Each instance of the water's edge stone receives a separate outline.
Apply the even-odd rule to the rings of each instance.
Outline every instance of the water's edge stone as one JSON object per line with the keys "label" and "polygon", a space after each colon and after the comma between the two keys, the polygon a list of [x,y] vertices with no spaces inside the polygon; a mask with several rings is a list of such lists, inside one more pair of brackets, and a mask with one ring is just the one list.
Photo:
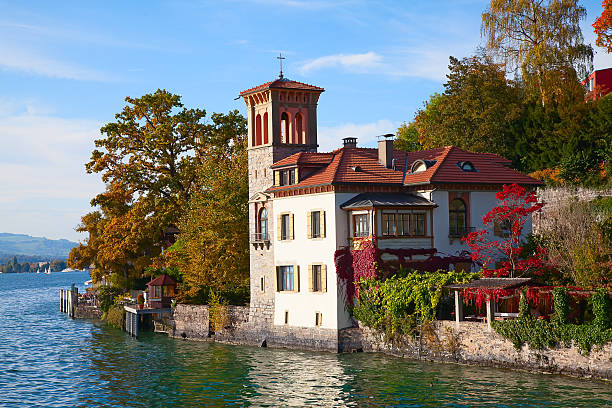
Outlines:
{"label": "water's edge stone", "polygon": [[594,347],[588,355],[582,355],[576,347],[558,347],[553,349],[537,350],[524,346],[518,352],[509,340],[490,330],[486,324],[475,322],[461,322],[459,326],[452,321],[436,321],[417,339],[411,338],[392,344],[385,341],[383,335],[367,327],[356,327],[339,330],[304,328],[285,326],[268,326],[249,320],[249,307],[228,306],[229,324],[217,333],[210,332],[208,306],[177,305],[172,316],[168,316],[158,323],[170,337],[193,340],[208,341],[239,345],[333,352],[379,352],[399,357],[440,362],[448,362],[523,370],[540,373],[550,373],[608,380],[612,380],[612,344],[608,343],[601,347]]}

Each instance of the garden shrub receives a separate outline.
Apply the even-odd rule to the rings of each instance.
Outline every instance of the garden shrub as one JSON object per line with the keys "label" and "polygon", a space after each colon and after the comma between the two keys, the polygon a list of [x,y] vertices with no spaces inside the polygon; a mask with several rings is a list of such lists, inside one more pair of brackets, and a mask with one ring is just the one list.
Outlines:
{"label": "garden shrub", "polygon": [[601,288],[596,290],[591,299],[592,303],[594,319],[592,324],[604,330],[612,327],[612,309],[610,305],[610,299],[607,295],[607,291],[605,288]]}
{"label": "garden shrub", "polygon": [[535,349],[551,348],[559,344],[568,347],[573,344],[584,354],[588,354],[594,345],[601,345],[612,340],[612,328],[610,328],[609,298],[604,288],[595,292],[592,299],[595,318],[592,323],[582,324],[571,324],[568,319],[569,305],[569,297],[566,288],[558,287],[553,290],[554,313],[551,322],[522,315],[517,320],[501,321],[493,321],[492,326],[495,331],[512,342],[518,351],[525,343]]}
{"label": "garden shrub", "polygon": [[559,324],[565,324],[569,323],[569,297],[567,289],[563,287],[557,287],[553,289],[553,298],[554,312],[552,318],[552,322]]}
{"label": "garden shrub", "polygon": [[527,299],[526,291],[524,288],[521,292],[521,294],[519,302],[519,318],[525,319],[531,317],[530,305]]}
{"label": "garden shrub", "polygon": [[96,297],[99,303],[99,306],[103,313],[108,312],[111,307],[112,307],[114,303],[114,299],[118,296],[122,294],[122,290],[119,288],[111,286],[102,286],[96,290]]}
{"label": "garden shrub", "polygon": [[119,306],[111,306],[105,314],[105,321],[110,325],[116,328],[120,329],[124,329],[125,319],[125,311],[123,307]]}
{"label": "garden shrub", "polygon": [[218,292],[213,290],[210,293],[208,305],[209,305],[209,322],[214,333],[218,332],[228,325],[230,320],[228,310],[227,301],[222,298]]}

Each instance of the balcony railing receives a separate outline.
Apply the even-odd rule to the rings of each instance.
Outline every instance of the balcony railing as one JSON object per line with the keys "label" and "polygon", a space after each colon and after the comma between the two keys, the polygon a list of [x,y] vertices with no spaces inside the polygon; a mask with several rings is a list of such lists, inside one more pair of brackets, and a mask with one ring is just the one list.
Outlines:
{"label": "balcony railing", "polygon": [[268,233],[252,233],[250,239],[251,237],[250,242],[253,243],[267,243],[270,241]]}
{"label": "balcony railing", "polygon": [[470,233],[474,231],[475,231],[475,227],[450,227],[449,232],[449,237],[452,238],[462,238],[466,236]]}

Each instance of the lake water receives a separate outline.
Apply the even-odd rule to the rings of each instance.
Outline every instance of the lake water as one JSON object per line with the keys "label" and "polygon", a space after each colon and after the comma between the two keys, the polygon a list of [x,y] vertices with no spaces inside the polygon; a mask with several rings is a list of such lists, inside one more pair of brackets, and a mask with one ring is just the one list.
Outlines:
{"label": "lake water", "polygon": [[81,271],[49,274],[20,274],[0,275],[0,407],[63,407],[276,406],[350,406],[461,407],[474,406],[509,407],[600,407],[612,405],[612,384],[594,380],[584,380],[552,375],[536,375],[515,371],[405,360],[382,355],[358,353],[338,355],[243,347],[170,339],[160,334],[145,333],[137,340],[113,328],[83,320],[72,320],[59,312],[59,289],[67,289],[73,282],[81,288],[89,276]]}

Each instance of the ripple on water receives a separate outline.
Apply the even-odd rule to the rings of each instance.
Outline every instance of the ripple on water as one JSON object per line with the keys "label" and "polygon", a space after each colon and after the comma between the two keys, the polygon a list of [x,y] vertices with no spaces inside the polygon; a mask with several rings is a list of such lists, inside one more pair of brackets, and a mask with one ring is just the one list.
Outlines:
{"label": "ripple on water", "polygon": [[35,274],[0,275],[0,406],[81,407],[101,406],[116,407],[219,406],[355,406],[456,407],[479,406],[512,407],[540,406],[561,407],[587,407],[608,406],[612,398],[612,390],[608,383],[485,368],[409,361],[381,355],[355,354],[340,355],[240,347],[169,339],[163,336],[144,333],[138,341],[115,329],[85,321],[69,319],[58,311],[59,290],[88,279],[87,274],[76,272],[40,276]]}

